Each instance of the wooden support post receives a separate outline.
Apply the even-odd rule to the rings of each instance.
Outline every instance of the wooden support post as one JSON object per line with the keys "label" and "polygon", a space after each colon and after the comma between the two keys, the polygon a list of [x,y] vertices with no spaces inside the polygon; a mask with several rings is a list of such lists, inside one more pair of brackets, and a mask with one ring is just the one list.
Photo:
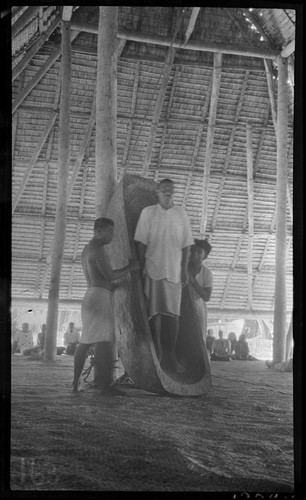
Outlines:
{"label": "wooden support post", "polygon": [[252,135],[252,126],[248,123],[246,127],[246,136],[247,158],[247,180],[248,202],[248,254],[247,258],[248,280],[248,309],[252,309],[252,271],[253,249],[254,223],[253,225],[253,158]]}
{"label": "wooden support post", "polygon": [[58,317],[58,310],[59,294],[61,270],[64,250],[66,226],[67,204],[67,185],[70,156],[70,132],[69,128],[70,116],[71,75],[71,42],[70,23],[62,21],[62,90],[60,111],[59,132],[59,154],[58,177],[57,200],[55,228],[55,233],[53,242],[50,284],[48,300],[47,327],[47,332],[45,342],[44,361],[54,361],[56,358],[56,348]]}
{"label": "wooden support post", "polygon": [[213,78],[211,98],[207,132],[204,169],[203,184],[203,194],[202,211],[200,229],[200,236],[205,238],[207,219],[208,192],[210,173],[211,158],[213,146],[214,133],[218,99],[220,85],[221,75],[222,53],[218,53],[214,55],[214,65],[212,78]]}
{"label": "wooden support post", "polygon": [[275,263],[275,295],[274,318],[273,360],[276,363],[280,362],[285,360],[286,351],[286,248],[287,244],[286,239],[286,216],[287,156],[288,124],[288,98],[287,77],[288,69],[286,60],[278,57],[278,105],[277,128],[277,168],[276,191],[276,240]]}
{"label": "wooden support post", "polygon": [[117,51],[118,7],[112,7],[100,6],[97,49],[98,53],[97,72],[96,103],[96,168],[95,172],[96,176],[96,218],[105,215],[110,199],[113,193],[117,176],[116,151],[116,111],[117,80],[116,73]]}

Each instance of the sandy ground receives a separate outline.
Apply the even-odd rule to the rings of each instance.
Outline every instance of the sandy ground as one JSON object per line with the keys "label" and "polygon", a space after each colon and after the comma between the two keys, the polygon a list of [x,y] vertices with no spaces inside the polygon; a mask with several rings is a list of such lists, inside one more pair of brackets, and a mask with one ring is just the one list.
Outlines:
{"label": "sandy ground", "polygon": [[126,397],[102,397],[86,383],[82,383],[83,390],[78,396],[70,393],[74,359],[70,356],[59,356],[54,364],[15,355],[12,360],[11,428],[11,468],[10,477],[12,490],[135,491],[286,492],[293,499],[294,483],[293,415],[293,374],[267,369],[263,361],[250,362],[234,361],[228,363],[212,362],[213,388],[208,394],[200,398],[164,397],[130,386],[121,386]]}

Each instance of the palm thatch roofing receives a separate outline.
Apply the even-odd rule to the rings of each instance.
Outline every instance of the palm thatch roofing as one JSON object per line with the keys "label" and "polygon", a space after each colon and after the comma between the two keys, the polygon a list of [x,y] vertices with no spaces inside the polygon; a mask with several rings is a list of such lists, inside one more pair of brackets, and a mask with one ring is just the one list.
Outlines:
{"label": "palm thatch roofing", "polygon": [[[119,6],[118,27],[117,95],[117,179],[125,173],[139,175],[158,180],[169,176],[176,184],[175,203],[185,207],[190,218],[194,237],[208,237],[213,249],[206,262],[214,275],[214,286],[209,308],[218,318],[218,310],[271,313],[274,307],[276,190],[277,155],[276,126],[278,79],[277,55],[288,58],[287,225],[287,262],[286,266],[287,312],[292,311],[293,261],[292,235],[294,70],[296,13],[294,9],[146,6]],[[63,6],[20,6],[11,8],[12,35],[12,297],[15,302],[47,300],[50,275],[50,252],[54,234],[57,196],[59,117],[61,90],[61,21]],[[67,227],[60,288],[60,300],[71,304],[82,299],[86,288],[80,260],[82,248],[91,239],[95,209],[95,124],[94,105],[97,68],[97,36],[99,6],[74,6],[71,18],[71,55],[72,59],[69,188]],[[247,166],[247,127],[251,128],[253,172],[253,236],[249,229]],[[207,196],[203,196],[203,180],[207,177]]]}

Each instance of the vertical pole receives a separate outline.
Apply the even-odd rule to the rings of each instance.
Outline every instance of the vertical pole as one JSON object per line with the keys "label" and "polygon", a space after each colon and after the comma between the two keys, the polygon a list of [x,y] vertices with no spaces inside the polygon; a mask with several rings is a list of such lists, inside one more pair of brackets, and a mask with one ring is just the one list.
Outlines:
{"label": "vertical pole", "polygon": [[277,175],[276,186],[277,190],[276,209],[276,239],[275,262],[275,295],[274,318],[273,362],[278,363],[285,360],[286,352],[286,249],[287,245],[286,238],[286,208],[287,170],[287,142],[288,136],[287,132],[288,126],[288,96],[287,81],[288,75],[287,60],[278,56],[278,101],[277,124]]}
{"label": "vertical pole", "polygon": [[62,33],[62,88],[59,123],[59,155],[58,176],[57,199],[55,226],[51,266],[50,286],[48,300],[47,325],[47,330],[45,343],[44,360],[54,361],[56,358],[56,348],[58,315],[58,310],[60,279],[65,240],[67,205],[67,194],[68,174],[70,155],[70,139],[69,132],[70,110],[71,67],[71,54],[70,47],[71,43],[70,30],[70,22],[61,21]]}
{"label": "vertical pole", "polygon": [[113,193],[117,177],[116,138],[116,115],[117,81],[116,71],[117,53],[118,7],[107,6],[100,6],[98,33],[98,42],[97,53],[98,57],[97,72],[96,115],[96,167],[95,171],[96,179],[96,218],[105,215],[110,199]]}
{"label": "vertical pole", "polygon": [[252,271],[253,249],[253,237],[254,233],[253,212],[253,158],[252,135],[252,127],[250,123],[247,123],[246,129],[247,159],[247,180],[248,202],[248,252],[247,261],[248,283],[248,307],[251,311],[252,307]]}

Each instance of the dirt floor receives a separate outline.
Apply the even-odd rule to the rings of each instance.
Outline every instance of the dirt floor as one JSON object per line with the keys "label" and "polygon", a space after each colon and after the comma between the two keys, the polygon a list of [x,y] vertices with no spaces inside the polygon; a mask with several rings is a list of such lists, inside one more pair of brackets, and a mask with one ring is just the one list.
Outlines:
{"label": "dirt floor", "polygon": [[54,364],[14,355],[12,359],[11,448],[11,490],[131,491],[288,492],[288,498],[294,498],[293,403],[293,374],[268,369],[263,361],[246,362],[240,361],[211,363],[213,386],[209,394],[199,398],[172,397],[156,395],[128,385],[120,386],[127,397],[102,397],[86,383],[82,382],[83,391],[75,396],[71,391],[73,360],[71,356],[59,356]]}

